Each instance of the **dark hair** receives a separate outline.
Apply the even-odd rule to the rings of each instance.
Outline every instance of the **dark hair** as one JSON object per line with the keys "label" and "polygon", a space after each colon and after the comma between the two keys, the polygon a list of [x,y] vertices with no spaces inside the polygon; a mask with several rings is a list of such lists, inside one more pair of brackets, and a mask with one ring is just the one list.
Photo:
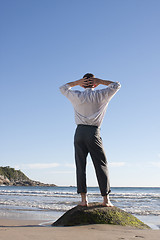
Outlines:
{"label": "dark hair", "polygon": [[95,76],[91,73],[87,73],[82,77],[85,78],[90,78]]}

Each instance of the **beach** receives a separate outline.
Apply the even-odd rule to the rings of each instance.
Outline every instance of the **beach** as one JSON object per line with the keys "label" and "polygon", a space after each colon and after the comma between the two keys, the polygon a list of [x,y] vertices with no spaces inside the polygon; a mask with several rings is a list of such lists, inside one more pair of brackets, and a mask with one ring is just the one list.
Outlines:
{"label": "beach", "polygon": [[[34,187],[0,186],[0,219],[31,220],[46,221],[50,221],[54,222],[68,210],[72,208],[78,204],[80,200],[80,196],[77,193],[75,187]],[[132,214],[148,225],[153,229],[160,229],[160,188],[129,188],[120,187],[116,188],[112,188],[112,191],[110,195],[110,199],[114,206],[118,207],[127,212]],[[101,202],[102,200],[98,187],[88,187],[88,198],[89,202]]]}
{"label": "beach", "polygon": [[78,240],[85,239],[100,240],[98,239],[118,240],[123,239],[130,240],[137,239],[152,240],[156,240],[160,239],[160,230],[142,230],[136,229],[129,227],[125,227],[113,225],[100,224],[96,225],[91,225],[71,227],[51,227],[49,223],[39,221],[27,220],[29,221],[22,220],[0,219],[0,239],[3,240],[9,239],[16,240],[34,240],[39,239],[37,240],[63,239],[67,240],[74,239]]}
{"label": "beach", "polygon": [[[160,208],[159,204],[160,196],[160,188],[112,188],[111,200],[114,205],[132,214],[151,227],[151,230],[141,230],[129,227],[125,227],[116,225],[101,224],[71,227],[51,227],[51,224],[55,221],[67,211],[78,204],[79,198],[74,187],[14,187],[0,186],[0,240],[24,240],[28,239],[32,240],[65,239],[89,239],[96,240],[100,239],[117,240],[123,239],[130,240],[137,239],[156,240],[160,239]],[[90,202],[100,202],[101,198],[98,187],[88,188],[88,196]]]}

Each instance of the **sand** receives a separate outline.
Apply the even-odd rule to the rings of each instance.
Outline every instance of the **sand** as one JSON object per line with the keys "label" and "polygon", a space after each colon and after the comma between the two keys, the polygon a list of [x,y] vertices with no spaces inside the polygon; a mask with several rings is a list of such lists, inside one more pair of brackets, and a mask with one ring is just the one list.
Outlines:
{"label": "sand", "polygon": [[20,220],[0,219],[0,240],[55,240],[60,239],[65,240],[69,240],[73,239],[78,240],[104,240],[102,239],[109,240],[138,240],[142,239],[147,240],[160,240],[160,230],[139,230],[129,227],[125,227],[113,225],[108,225],[102,224],[82,226],[70,227],[51,227],[49,223],[44,225],[39,225],[43,221],[30,221]]}

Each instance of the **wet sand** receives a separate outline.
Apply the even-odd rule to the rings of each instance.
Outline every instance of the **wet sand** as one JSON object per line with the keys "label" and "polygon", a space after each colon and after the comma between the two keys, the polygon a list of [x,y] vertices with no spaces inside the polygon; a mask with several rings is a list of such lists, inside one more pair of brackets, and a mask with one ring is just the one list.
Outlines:
{"label": "wet sand", "polygon": [[86,240],[84,239],[91,240],[89,239],[96,240],[101,240],[105,239],[112,240],[132,240],[136,239],[137,240],[141,239],[148,240],[160,240],[160,230],[141,230],[129,227],[125,227],[113,225],[102,224],[71,227],[50,227],[51,222],[47,223],[42,221],[34,221],[30,220],[28,221],[22,220],[0,219],[0,239],[3,240],[38,240],[58,240],[56,239],[69,240],[73,239],[80,240]]}

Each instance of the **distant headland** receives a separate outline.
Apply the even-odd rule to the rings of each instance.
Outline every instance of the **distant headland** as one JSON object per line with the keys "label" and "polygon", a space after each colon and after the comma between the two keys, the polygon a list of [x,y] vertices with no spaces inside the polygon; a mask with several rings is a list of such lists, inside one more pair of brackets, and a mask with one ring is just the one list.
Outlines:
{"label": "distant headland", "polygon": [[42,182],[32,180],[27,177],[23,172],[19,170],[15,170],[15,169],[8,166],[4,167],[0,167],[0,185],[13,186],[57,186],[54,184],[50,184],[40,183]]}

